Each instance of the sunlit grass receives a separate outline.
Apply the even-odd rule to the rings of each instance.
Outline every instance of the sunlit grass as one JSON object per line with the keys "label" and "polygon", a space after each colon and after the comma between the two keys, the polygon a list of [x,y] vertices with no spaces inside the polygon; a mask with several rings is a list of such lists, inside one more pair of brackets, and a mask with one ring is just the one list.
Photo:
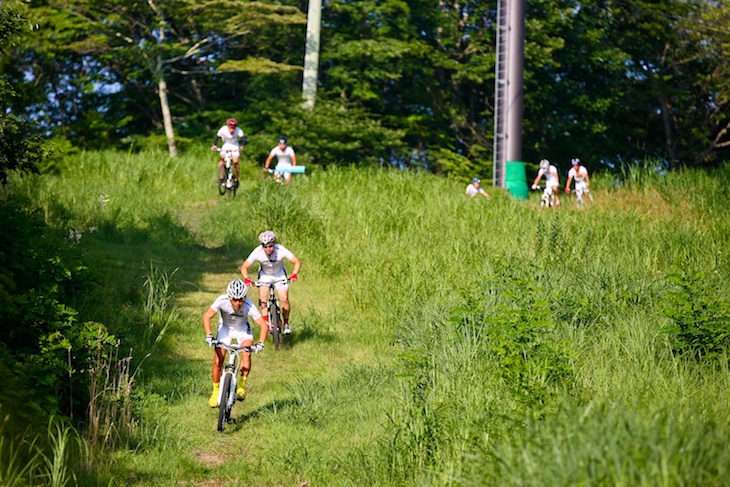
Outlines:
{"label": "sunlit grass", "polygon": [[[465,198],[461,182],[424,173],[386,169],[314,168],[289,186],[274,185],[255,165],[245,165],[239,195],[227,202],[215,192],[212,156],[202,149],[173,161],[163,154],[81,154],[63,177],[29,178],[16,188],[32,196],[52,224],[81,232],[79,242],[99,275],[100,294],[123,308],[96,309],[92,298],[82,310],[130,341],[138,358],[155,348],[139,372],[134,405],[135,437],[131,449],[110,452],[107,466],[119,485],[396,485],[722,485],[727,470],[730,384],[725,356],[690,361],[677,352],[676,336],[667,331],[673,305],[671,273],[686,273],[688,283],[703,271],[702,293],[717,293],[730,287],[730,225],[721,215],[727,204],[728,167],[709,175],[690,171],[660,175],[644,167],[625,175],[621,187],[610,176],[595,176],[594,202],[579,210],[568,196],[556,211],[539,211],[537,200],[517,201],[491,187],[492,200]],[[216,411],[207,408],[212,352],[204,343],[200,316],[230,281],[264,229],[270,229],[304,261],[299,281],[291,287],[293,337],[279,353],[269,346],[253,360],[248,399],[234,408],[236,423],[222,434],[215,432]],[[149,304],[151,278],[164,298]],[[135,328],[129,320],[146,316],[147,322]]]}

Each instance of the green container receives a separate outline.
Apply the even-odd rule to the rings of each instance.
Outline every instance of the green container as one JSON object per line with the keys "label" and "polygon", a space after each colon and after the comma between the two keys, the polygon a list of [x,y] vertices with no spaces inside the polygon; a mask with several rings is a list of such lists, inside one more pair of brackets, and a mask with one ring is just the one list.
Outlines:
{"label": "green container", "polygon": [[528,188],[524,163],[520,161],[507,161],[505,169],[505,187],[510,193],[513,198],[518,199],[528,199],[529,190]]}

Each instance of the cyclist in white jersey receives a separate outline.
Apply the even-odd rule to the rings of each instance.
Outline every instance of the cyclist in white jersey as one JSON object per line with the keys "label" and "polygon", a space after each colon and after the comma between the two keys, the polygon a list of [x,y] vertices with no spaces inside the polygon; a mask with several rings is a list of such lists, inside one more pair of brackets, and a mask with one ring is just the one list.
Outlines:
{"label": "cyclist in white jersey", "polygon": [[538,188],[538,184],[544,174],[546,180],[545,185],[552,190],[555,200],[555,205],[560,207],[560,201],[558,196],[559,188],[559,176],[557,168],[546,159],[542,159],[539,164],[539,170],[531,188],[534,190]]}
{"label": "cyclist in white jersey", "polygon": [[239,166],[240,152],[246,141],[243,130],[237,126],[237,120],[234,118],[229,118],[226,125],[222,126],[218,131],[215,136],[211,150],[215,151],[219,150],[217,144],[219,140],[223,143],[220,149],[220,156],[218,168],[219,185],[222,179],[222,168],[224,164],[225,156],[225,151],[231,151],[233,159],[235,181],[238,181],[240,171]]}
{"label": "cyclist in white jersey", "polygon": [[481,187],[481,179],[476,177],[472,179],[470,184],[466,186],[465,193],[468,196],[473,197],[480,194],[486,198],[491,200],[491,196]]}
{"label": "cyclist in white jersey", "polygon": [[581,164],[580,158],[574,158],[570,161],[572,166],[568,173],[568,177],[565,188],[565,193],[570,193],[570,188],[571,182],[575,179],[576,192],[580,190],[582,191],[590,187],[590,180],[587,168]]}
{"label": "cyclist in white jersey", "polygon": [[[249,276],[249,269],[255,262],[259,262],[258,282],[263,283],[274,283],[280,301],[284,325],[283,334],[291,334],[291,329],[289,324],[290,304],[288,297],[288,285],[286,279],[287,275],[283,260],[288,260],[294,265],[290,279],[292,283],[297,281],[302,262],[290,251],[282,245],[276,243],[276,237],[273,231],[268,230],[259,235],[260,245],[254,249],[242,265],[240,269],[246,285],[251,287],[253,283]],[[269,318],[267,314],[267,301],[270,286],[260,285],[259,290],[259,307],[265,321],[269,325]]]}
{"label": "cyclist in white jersey", "polygon": [[[212,332],[211,320],[216,314],[220,313],[218,326],[217,341],[230,345],[234,338],[239,346],[252,346],[254,337],[248,320],[249,316],[261,329],[259,340],[253,347],[256,354],[264,348],[264,343],[268,334],[268,328],[259,311],[251,300],[246,298],[247,288],[241,279],[235,279],[227,286],[227,294],[220,295],[202,316],[202,321],[208,344],[212,346],[214,339]],[[213,392],[209,399],[209,406],[213,408],[218,406],[219,385],[222,373],[221,366],[225,358],[225,350],[216,346],[212,370]],[[240,372],[241,376],[236,393],[239,400],[243,400],[245,396],[245,384],[251,368],[251,360],[250,353],[242,352]]]}
{"label": "cyclist in white jersey", "polygon": [[[275,156],[277,159],[277,166],[296,166],[296,156],[292,147],[288,146],[286,137],[282,135],[278,140],[278,145],[271,150],[265,162],[264,171],[268,171],[272,160]],[[284,172],[283,174],[286,185],[291,183],[291,172]],[[275,180],[280,183],[282,173],[276,171],[275,176]]]}

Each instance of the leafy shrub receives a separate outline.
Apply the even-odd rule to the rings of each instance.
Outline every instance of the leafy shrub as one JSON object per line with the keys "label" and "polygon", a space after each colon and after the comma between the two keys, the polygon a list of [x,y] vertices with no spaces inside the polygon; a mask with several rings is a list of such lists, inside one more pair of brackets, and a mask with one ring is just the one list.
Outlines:
{"label": "leafy shrub", "polygon": [[0,246],[5,250],[0,255],[0,297],[5,305],[0,310],[0,364],[10,384],[23,390],[23,398],[13,396],[13,391],[4,387],[0,397],[0,402],[7,401],[16,413],[14,420],[20,423],[40,411],[50,414],[58,412],[73,416],[76,408],[82,414],[88,399],[89,342],[100,333],[108,337],[105,327],[99,323],[79,322],[76,310],[71,307],[75,295],[85,293],[92,285],[78,251],[63,236],[45,225],[39,214],[23,209],[16,201],[8,200],[0,204]]}
{"label": "leafy shrub", "polygon": [[730,343],[730,302],[727,296],[727,288],[720,279],[701,271],[678,270],[668,277],[673,286],[665,295],[663,314],[671,320],[671,324],[664,327],[664,331],[672,337],[673,348],[677,353],[698,359],[715,357],[726,352]]}

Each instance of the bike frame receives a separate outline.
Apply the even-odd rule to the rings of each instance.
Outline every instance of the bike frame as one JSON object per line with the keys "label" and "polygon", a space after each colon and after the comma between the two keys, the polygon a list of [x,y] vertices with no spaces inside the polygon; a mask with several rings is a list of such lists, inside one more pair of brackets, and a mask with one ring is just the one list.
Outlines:
{"label": "bike frame", "polygon": [[[267,310],[270,324],[273,323],[274,318],[276,321],[276,327],[271,329],[276,350],[280,349],[280,345],[283,340],[281,316],[281,309],[280,302],[276,293],[275,285],[289,282],[289,278],[284,278],[268,283],[256,281],[254,286],[258,287],[265,286],[269,288],[267,302]],[[275,309],[274,313],[271,309]]]}
{"label": "bike frame", "polygon": [[227,358],[222,365],[222,371],[220,383],[225,385],[227,376],[230,384],[228,388],[221,386],[219,389],[218,406],[220,410],[219,419],[218,430],[222,431],[225,423],[230,417],[231,410],[237,399],[236,394],[238,374],[240,368],[241,358],[240,353],[245,352],[249,353],[253,350],[251,346],[228,345],[217,340],[212,343],[216,348],[220,348],[227,351]]}
{"label": "bike frame", "polygon": [[581,182],[576,181],[575,187],[576,201],[576,205],[585,205],[585,202],[583,198],[584,194],[588,195],[589,199],[593,201],[592,195],[585,181],[579,181]]}

